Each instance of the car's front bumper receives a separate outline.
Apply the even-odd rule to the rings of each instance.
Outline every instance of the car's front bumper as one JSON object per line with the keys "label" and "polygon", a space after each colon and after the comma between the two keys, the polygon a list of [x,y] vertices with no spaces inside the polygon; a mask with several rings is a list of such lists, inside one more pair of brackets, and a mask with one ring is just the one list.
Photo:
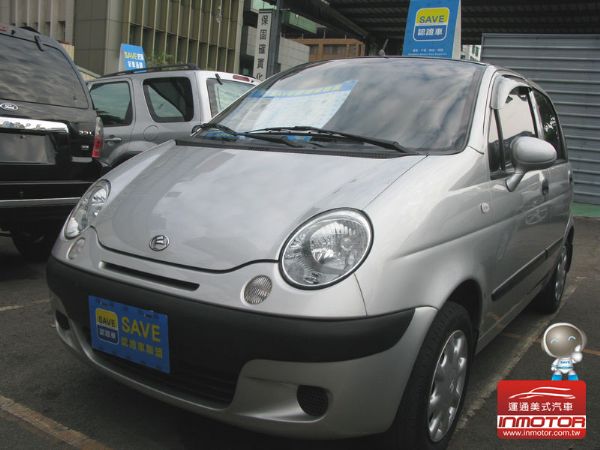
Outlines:
{"label": "car's front bumper", "polygon": [[[52,257],[48,264],[48,281],[51,288],[53,308],[58,312],[57,329],[62,340],[77,354],[108,375],[142,392],[182,408],[239,426],[268,433],[309,438],[330,438],[366,435],[384,431],[392,423],[417,353],[436,311],[426,307],[375,317],[318,320],[255,313],[198,302],[115,280],[70,266]],[[91,294],[166,314],[169,318],[172,374],[167,375],[125,362],[91,349],[87,297]],[[305,413],[298,401],[298,386],[318,387],[326,393],[327,411],[318,417]]]}

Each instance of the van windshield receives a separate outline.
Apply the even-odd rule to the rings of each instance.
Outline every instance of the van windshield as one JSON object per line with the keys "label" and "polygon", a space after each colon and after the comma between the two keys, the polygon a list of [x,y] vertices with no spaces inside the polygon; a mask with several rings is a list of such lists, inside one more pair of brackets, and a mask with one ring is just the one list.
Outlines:
{"label": "van windshield", "polygon": [[243,94],[253,87],[252,83],[247,83],[221,79],[220,81],[215,78],[208,78],[206,81],[207,85],[209,101],[212,116],[216,115],[227,107]]}
{"label": "van windshield", "polygon": [[364,58],[322,62],[290,70],[263,82],[219,117],[218,123],[239,132],[278,127],[314,127],[393,141],[408,149],[420,151],[461,151],[466,143],[473,107],[484,66],[456,61],[412,58]]}
{"label": "van windshield", "polygon": [[0,34],[0,99],[81,108],[88,108],[88,103],[84,89],[74,69],[62,52],[50,46],[43,45],[44,51],[40,50],[35,42],[27,40]]}

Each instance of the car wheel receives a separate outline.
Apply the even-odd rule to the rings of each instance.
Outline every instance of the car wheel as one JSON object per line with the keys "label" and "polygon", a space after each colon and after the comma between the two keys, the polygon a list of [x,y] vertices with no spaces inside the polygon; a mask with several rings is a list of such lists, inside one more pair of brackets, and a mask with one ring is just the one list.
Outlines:
{"label": "car wheel", "polygon": [[418,355],[394,422],[390,429],[383,436],[383,447],[387,449],[439,449],[446,448],[456,426],[464,401],[464,395],[467,387],[474,344],[472,327],[469,315],[465,308],[453,302],[447,302],[445,306],[439,311],[430,328]]}
{"label": "car wheel", "polygon": [[570,244],[567,240],[562,245],[552,276],[540,293],[536,296],[533,302],[534,308],[538,311],[545,314],[550,314],[555,312],[559,309],[564,291],[569,265]]}
{"label": "car wheel", "polygon": [[11,236],[15,246],[19,252],[26,260],[34,262],[43,261],[47,259],[51,251],[60,229],[58,225],[48,225],[38,228],[34,227],[28,228],[11,229]]}

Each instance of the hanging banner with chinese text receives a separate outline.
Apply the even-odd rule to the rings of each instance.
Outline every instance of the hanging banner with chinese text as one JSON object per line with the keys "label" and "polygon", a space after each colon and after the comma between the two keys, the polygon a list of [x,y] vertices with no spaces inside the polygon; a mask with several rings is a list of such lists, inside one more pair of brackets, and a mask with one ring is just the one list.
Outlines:
{"label": "hanging banner with chinese text", "polygon": [[408,13],[403,49],[403,56],[422,56],[460,59],[461,42],[461,10],[460,0],[411,0]]}
{"label": "hanging banner with chinese text", "polygon": [[267,63],[269,52],[269,44],[273,14],[272,10],[259,10],[258,19],[255,51],[254,60],[253,77],[261,81],[265,80],[267,77]]}

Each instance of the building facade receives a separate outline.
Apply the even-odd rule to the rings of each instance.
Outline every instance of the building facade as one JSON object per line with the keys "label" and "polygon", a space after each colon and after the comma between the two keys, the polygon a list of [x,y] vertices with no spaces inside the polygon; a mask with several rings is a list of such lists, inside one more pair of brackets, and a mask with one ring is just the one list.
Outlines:
{"label": "building facade", "polygon": [[0,22],[20,27],[28,26],[37,30],[42,34],[50,36],[60,42],[73,44],[74,9],[75,5],[75,0],[0,0]]}
{"label": "building facade", "polygon": [[309,47],[310,51],[309,61],[317,61],[365,56],[365,44],[359,40],[343,38],[300,38],[295,41]]}
{"label": "building facade", "polygon": [[[282,10],[281,17],[282,35],[280,41],[277,65],[277,71],[283,71],[300,64],[308,62],[309,58],[309,50],[306,46],[291,39],[287,39],[285,35],[287,31],[293,30],[300,32],[315,33],[317,25],[313,22],[287,10]],[[257,76],[253,71],[257,48],[257,18],[259,11],[264,10],[274,9],[274,5],[262,0],[245,0],[243,8],[244,22],[242,30],[239,72],[244,75]]]}
{"label": "building facade", "polygon": [[0,0],[0,21],[15,26],[29,26],[60,41],[74,45],[75,63],[97,73],[103,74],[119,70],[120,44],[125,43],[143,46],[147,61],[159,64],[170,63],[193,63],[204,69],[238,72],[239,66],[239,53],[243,14],[243,0]]}

